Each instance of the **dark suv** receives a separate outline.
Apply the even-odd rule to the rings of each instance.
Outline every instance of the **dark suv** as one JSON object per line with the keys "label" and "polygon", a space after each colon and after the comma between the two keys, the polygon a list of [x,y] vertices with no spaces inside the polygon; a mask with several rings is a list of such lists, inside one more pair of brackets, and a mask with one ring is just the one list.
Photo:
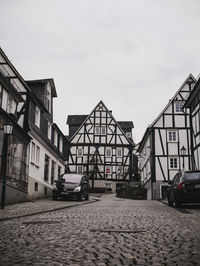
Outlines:
{"label": "dark suv", "polygon": [[169,181],[170,187],[169,185],[168,192],[168,206],[172,206],[174,202],[175,206],[175,207],[179,207],[183,203],[200,203],[200,171],[179,171],[175,176],[172,181]]}
{"label": "dark suv", "polygon": [[79,200],[81,200],[84,198],[87,200],[89,200],[89,181],[87,177],[83,175],[77,174],[65,174],[61,176],[60,176],[56,182],[56,188],[53,189],[52,199],[55,200],[58,198],[66,198],[70,199],[75,197]]}

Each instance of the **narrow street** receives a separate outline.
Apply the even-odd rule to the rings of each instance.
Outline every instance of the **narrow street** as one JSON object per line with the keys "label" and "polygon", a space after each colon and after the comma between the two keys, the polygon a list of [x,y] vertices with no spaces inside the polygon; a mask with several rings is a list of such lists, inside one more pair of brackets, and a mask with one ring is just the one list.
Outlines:
{"label": "narrow street", "polygon": [[200,236],[200,207],[190,207],[178,209],[172,208],[161,202],[155,201],[138,201],[116,198],[115,195],[105,195],[97,202],[42,214],[5,221],[0,222],[0,265],[56,265],[91,266],[95,265],[99,266],[114,265],[182,265],[200,265],[200,254],[199,250]]}

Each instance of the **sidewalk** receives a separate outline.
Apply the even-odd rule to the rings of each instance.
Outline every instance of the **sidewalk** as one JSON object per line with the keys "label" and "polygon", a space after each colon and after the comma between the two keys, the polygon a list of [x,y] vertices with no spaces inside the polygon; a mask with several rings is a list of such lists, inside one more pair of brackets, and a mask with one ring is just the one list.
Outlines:
{"label": "sidewalk", "polygon": [[58,200],[54,201],[50,198],[40,199],[29,202],[24,202],[15,204],[7,205],[6,205],[4,210],[0,209],[0,222],[3,221],[21,217],[29,216],[43,213],[61,209],[68,208],[75,206],[92,203],[98,201],[101,195],[97,194],[92,194],[91,193],[89,201],[82,200],[84,201],[78,201]]}

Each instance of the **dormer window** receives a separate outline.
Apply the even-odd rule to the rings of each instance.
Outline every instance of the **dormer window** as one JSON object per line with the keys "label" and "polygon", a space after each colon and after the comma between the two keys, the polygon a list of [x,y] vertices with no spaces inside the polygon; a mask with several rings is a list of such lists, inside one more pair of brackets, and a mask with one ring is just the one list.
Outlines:
{"label": "dormer window", "polygon": [[127,138],[131,138],[132,136],[131,137],[131,132],[126,132],[126,136]]}
{"label": "dormer window", "polygon": [[176,113],[178,113],[182,112],[183,102],[175,102],[175,109]]}
{"label": "dormer window", "polygon": [[36,105],[35,114],[35,124],[39,129],[40,127],[40,110]]}

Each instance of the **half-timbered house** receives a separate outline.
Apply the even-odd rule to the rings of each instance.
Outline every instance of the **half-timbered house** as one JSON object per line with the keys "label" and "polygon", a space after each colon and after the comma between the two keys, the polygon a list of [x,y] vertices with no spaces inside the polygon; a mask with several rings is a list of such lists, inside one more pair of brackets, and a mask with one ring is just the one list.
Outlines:
{"label": "half-timbered house", "polygon": [[69,142],[70,144],[68,165],[70,172],[85,173],[89,176],[92,188],[104,188],[114,192],[116,191],[116,183],[131,181],[133,172],[132,165],[132,154],[133,148],[132,133],[133,123],[129,121],[125,122],[117,122],[114,118],[111,111],[108,110],[104,103],[101,100],[89,115],[73,116],[68,116],[67,124],[69,125]]}
{"label": "half-timbered house", "polygon": [[190,134],[191,141],[190,139],[191,147],[191,162],[192,170],[200,170],[200,77],[194,87],[194,88],[190,94],[186,102],[185,103],[184,108],[189,108],[190,120],[190,124],[191,132],[190,130],[191,136]]}
{"label": "half-timbered house", "polygon": [[32,139],[30,145],[30,155],[29,174],[28,191],[29,199],[41,198],[51,196],[53,187],[59,175],[63,174],[65,171],[65,163],[67,159],[67,140],[59,128],[53,121],[53,98],[57,97],[55,85],[53,79],[43,79],[39,80],[25,81],[31,90],[29,109],[29,121],[30,131],[29,133]]}
{"label": "half-timbered house", "polygon": [[[147,189],[147,199],[159,199],[165,197],[166,190],[168,186],[167,182],[173,178],[177,171],[183,168],[187,169],[191,169],[190,156],[191,156],[190,147],[190,129],[189,112],[184,110],[182,108],[196,81],[194,77],[190,74],[179,89],[174,96],[168,103],[161,113],[147,129],[139,145],[138,152],[139,150],[139,167],[142,181]],[[181,157],[181,149],[183,146],[185,152],[184,157]]]}
{"label": "half-timbered house", "polygon": [[[28,132],[29,129],[28,124],[28,104],[30,91],[24,80],[9,60],[1,48],[0,49],[0,195],[6,195],[2,198],[5,199],[5,204],[18,202],[27,200],[28,184],[28,147],[30,139]],[[8,148],[4,141],[3,124],[11,123],[13,125],[13,129],[12,133],[9,137]],[[4,194],[2,188],[2,184],[4,184]],[[4,156],[8,151],[8,157]],[[6,171],[3,170],[7,164]]]}

